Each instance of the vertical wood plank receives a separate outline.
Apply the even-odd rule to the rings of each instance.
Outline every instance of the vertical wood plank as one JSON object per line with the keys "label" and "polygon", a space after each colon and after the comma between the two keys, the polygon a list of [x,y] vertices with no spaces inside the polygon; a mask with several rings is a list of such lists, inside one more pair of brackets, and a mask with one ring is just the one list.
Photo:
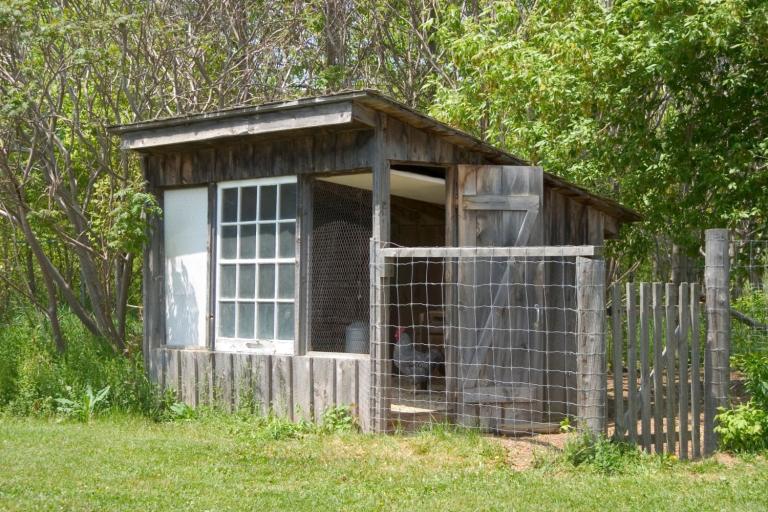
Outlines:
{"label": "vertical wood plank", "polygon": [[578,257],[576,266],[578,317],[577,321],[578,367],[577,406],[580,429],[591,432],[594,436],[605,432],[606,403],[605,322],[605,264],[603,260]]}
{"label": "vertical wood plank", "polygon": [[361,429],[364,433],[369,433],[373,431],[371,413],[372,409],[371,402],[371,385],[372,381],[371,368],[371,361],[368,357],[367,359],[358,360],[358,419]]}
{"label": "vertical wood plank", "polygon": [[313,220],[312,216],[313,208],[312,178],[308,176],[299,176],[297,184],[298,204],[296,235],[296,252],[297,256],[296,267],[295,294],[296,302],[294,355],[303,355],[311,349],[310,321],[311,313],[311,289],[310,268]]}
{"label": "vertical wood plank", "polygon": [[213,369],[212,358],[212,353],[208,351],[200,351],[196,353],[197,381],[197,396],[199,405],[213,405],[214,401]]}
{"label": "vertical wood plank", "polygon": [[179,350],[165,349],[165,356],[166,369],[165,374],[165,389],[169,389],[174,391],[178,394],[180,394],[180,389],[179,378],[180,374],[179,361]]}
{"label": "vertical wood plank", "polygon": [[217,209],[218,205],[217,194],[217,187],[215,183],[211,183],[208,187],[208,265],[208,286],[207,317],[208,321],[206,346],[211,350],[215,349],[216,327],[216,280],[218,259],[217,256]]}
{"label": "vertical wood plank", "polygon": [[640,343],[641,377],[640,381],[641,391],[641,400],[642,404],[641,411],[642,441],[642,445],[646,450],[650,450],[651,446],[651,390],[649,357],[650,347],[649,333],[650,325],[650,283],[641,283],[640,288]]}
{"label": "vertical wood plank", "polygon": [[680,425],[679,432],[679,458],[682,460],[688,460],[688,430],[689,426],[688,415],[688,391],[689,387],[688,378],[688,336],[690,312],[689,307],[689,288],[688,283],[681,283],[679,287],[679,304],[678,308],[679,318],[678,351],[678,361],[679,374],[678,381],[679,385],[678,390],[678,413]]}
{"label": "vertical wood plank", "polygon": [[663,375],[664,371],[663,346],[663,304],[664,298],[662,283],[653,283],[653,299],[654,335],[654,402],[653,406],[654,424],[655,453],[663,453],[664,449],[664,394]]}
{"label": "vertical wood plank", "polygon": [[628,439],[630,443],[637,443],[637,421],[638,403],[639,397],[637,391],[637,344],[636,340],[637,326],[637,308],[636,287],[635,283],[627,283],[626,287],[627,303],[626,301],[627,313],[627,370],[628,392],[628,418],[627,422],[628,434]]}
{"label": "vertical wood plank", "polygon": [[326,410],[335,405],[335,387],[336,383],[335,368],[335,360],[330,358],[316,358],[313,363],[313,377],[314,383],[313,395],[314,417],[316,421],[321,421]]}
{"label": "vertical wood plank", "polygon": [[180,389],[181,400],[192,407],[196,407],[198,402],[197,397],[197,377],[195,356],[196,352],[185,350],[179,351],[180,365],[180,374],[181,378]]}
{"label": "vertical wood plank", "polygon": [[700,315],[700,310],[699,299],[701,291],[699,283],[692,283],[690,291],[691,339],[691,405],[692,427],[692,455],[695,459],[701,457],[701,423],[700,419],[701,411],[701,378],[700,341],[699,337]]}
{"label": "vertical wood plank", "polygon": [[612,326],[613,348],[613,365],[615,414],[615,437],[619,440],[623,440],[626,429],[624,418],[623,375],[623,359],[624,350],[623,337],[621,289],[621,284],[617,282],[612,285]]}
{"label": "vertical wood plank", "polygon": [[671,283],[666,283],[666,341],[666,415],[667,423],[666,427],[667,441],[667,452],[673,455],[676,451],[676,409],[677,405],[676,394],[676,384],[675,379],[676,373],[676,352],[677,342],[675,332],[677,315],[675,310],[677,305],[677,299],[676,286]]}
{"label": "vertical wood plank", "polygon": [[292,383],[292,356],[280,356],[276,355],[272,357],[272,409],[277,416],[289,419],[293,418],[292,414],[293,408]]}
{"label": "vertical wood plank", "polygon": [[267,415],[271,407],[272,378],[272,365],[271,356],[267,354],[260,354],[252,357],[252,370],[251,368],[254,401],[262,415]]}
{"label": "vertical wood plank", "polygon": [[338,359],[336,362],[336,404],[342,406],[349,406],[354,414],[357,414],[358,394],[357,363],[356,359]]}
{"label": "vertical wood plank", "polygon": [[242,408],[251,406],[252,404],[248,402],[253,400],[252,391],[252,380],[251,373],[252,363],[250,359],[252,355],[246,354],[233,354],[232,362],[233,370],[233,397],[234,409],[238,410]]}
{"label": "vertical wood plank", "polygon": [[214,397],[215,405],[222,408],[223,410],[231,412],[233,403],[233,383],[232,354],[220,352],[214,354]]}
{"label": "vertical wood plank", "polygon": [[313,418],[313,394],[314,390],[313,367],[313,359],[306,356],[295,356],[292,358],[293,366],[292,384],[293,390],[293,406],[294,418],[296,421],[301,420],[311,421]]}
{"label": "vertical wood plank", "polygon": [[717,438],[714,431],[715,417],[718,407],[728,407],[730,338],[729,253],[730,236],[728,229],[708,229],[705,235],[705,283],[707,323],[707,339],[705,357],[704,402],[704,455],[708,456],[717,449]]}

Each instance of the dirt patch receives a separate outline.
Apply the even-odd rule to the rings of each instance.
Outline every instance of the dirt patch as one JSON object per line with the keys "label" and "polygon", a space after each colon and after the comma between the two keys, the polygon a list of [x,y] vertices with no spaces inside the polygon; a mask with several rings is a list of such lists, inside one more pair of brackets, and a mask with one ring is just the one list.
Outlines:
{"label": "dirt patch", "polygon": [[531,437],[490,437],[493,441],[498,443],[504,447],[507,455],[506,459],[510,467],[516,470],[525,470],[534,467],[537,457],[544,456],[561,451],[569,435],[561,432],[557,434],[542,434]]}

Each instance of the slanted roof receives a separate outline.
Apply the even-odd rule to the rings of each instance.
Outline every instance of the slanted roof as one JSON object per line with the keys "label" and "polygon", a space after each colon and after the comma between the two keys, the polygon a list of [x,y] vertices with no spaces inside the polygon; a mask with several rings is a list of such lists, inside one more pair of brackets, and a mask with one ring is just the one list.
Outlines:
{"label": "slanted roof", "polygon": [[[382,112],[409,125],[432,133],[461,148],[481,154],[492,163],[512,165],[530,165],[526,161],[510,153],[495,147],[474,136],[445,124],[419,112],[374,90],[357,90],[321,96],[243,107],[107,127],[111,133],[121,136],[123,148],[141,151],[182,144],[203,143],[234,137],[252,136],[314,128],[331,129],[335,128],[374,127],[374,120],[370,114],[371,110]],[[608,198],[599,196],[549,173],[544,172],[545,184],[563,194],[604,212],[622,222],[634,222],[642,219],[638,213]]]}

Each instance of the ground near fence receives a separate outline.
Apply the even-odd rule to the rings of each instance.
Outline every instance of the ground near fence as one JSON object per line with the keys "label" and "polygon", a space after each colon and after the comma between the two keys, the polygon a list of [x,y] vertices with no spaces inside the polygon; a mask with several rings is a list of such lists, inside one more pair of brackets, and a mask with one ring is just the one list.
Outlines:
{"label": "ground near fence", "polygon": [[656,458],[640,459],[617,474],[607,475],[590,468],[573,468],[557,460],[556,449],[548,452],[542,445],[556,446],[565,439],[562,435],[523,439],[502,439],[440,431],[412,436],[366,436],[358,434],[310,434],[291,438],[279,429],[255,430],[246,421],[231,417],[157,424],[143,419],[111,417],[86,425],[48,420],[0,418],[0,510],[309,510],[316,511],[333,510],[601,510],[608,506],[613,510],[767,510],[768,504],[765,483],[768,479],[768,462],[764,458],[715,460],[682,464]]}

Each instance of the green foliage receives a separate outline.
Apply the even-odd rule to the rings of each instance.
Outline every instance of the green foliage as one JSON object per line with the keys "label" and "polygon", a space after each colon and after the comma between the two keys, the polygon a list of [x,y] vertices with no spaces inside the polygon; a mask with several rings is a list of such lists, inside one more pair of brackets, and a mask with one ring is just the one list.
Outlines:
{"label": "green foliage", "polygon": [[734,357],[734,365],[745,374],[745,387],[750,396],[750,400],[746,403],[731,409],[720,409],[716,418],[717,422],[715,429],[717,433],[721,449],[739,453],[754,453],[768,449],[768,355],[760,353],[738,355]]}
{"label": "green foliage", "polygon": [[[731,323],[732,345],[731,354],[746,354],[757,352],[768,354],[768,332],[764,329],[756,329],[734,319]],[[764,325],[768,325],[768,292],[768,288],[762,289],[758,287],[747,286],[732,303],[733,308],[754,320]],[[765,267],[768,268],[768,262]]]}
{"label": "green foliage", "polygon": [[108,385],[95,393],[89,383],[83,392],[78,395],[69,386],[67,390],[70,396],[69,398],[59,397],[54,400],[57,404],[57,412],[67,417],[72,418],[84,423],[89,423],[99,411],[106,407],[110,388]]}
{"label": "green foliage", "polygon": [[604,436],[595,436],[587,432],[574,435],[566,442],[563,449],[563,459],[575,467],[584,466],[589,467],[600,473],[607,474],[613,474],[622,472],[628,464],[638,463],[640,456],[637,448],[625,443],[617,442],[609,439]]}
{"label": "green foliage", "polygon": [[745,387],[755,405],[763,410],[768,411],[768,354],[747,354],[736,357],[735,362],[737,368],[744,373],[745,379]]}
{"label": "green foliage", "polygon": [[[150,383],[145,373],[141,354],[126,356],[117,354],[103,342],[91,335],[71,313],[61,310],[62,328],[70,342],[67,352],[58,353],[53,346],[48,329],[41,315],[18,316],[9,320],[0,333],[0,407],[15,414],[53,414],[55,410],[55,398],[64,398],[82,403],[89,387],[96,389],[109,389],[109,407],[114,410],[150,414],[161,407],[154,385]],[[141,333],[140,324],[132,318],[129,324],[129,335],[136,338]]]}
{"label": "green foliage", "polygon": [[358,426],[350,407],[346,406],[336,406],[328,409],[324,412],[322,420],[322,427],[323,431],[330,433],[352,432],[358,430]]}
{"label": "green foliage", "polygon": [[592,0],[538,3],[527,12],[516,2],[492,1],[476,16],[467,16],[459,6],[449,6],[434,35],[434,43],[444,51],[445,65],[457,78],[450,83],[435,75],[436,101],[431,110],[434,115],[491,140],[551,171],[613,197],[640,211],[647,221],[625,233],[621,249],[636,258],[658,250],[654,236],[663,235],[687,249],[690,256],[696,256],[703,228],[719,226],[765,228],[768,196],[753,193],[768,186],[768,97],[762,77],[768,74],[768,3],[749,0],[717,0],[709,2],[625,0],[611,3],[611,8]]}
{"label": "green foliage", "polygon": [[764,409],[759,408],[754,402],[749,402],[729,410],[720,409],[716,419],[715,431],[718,435],[720,446],[723,450],[742,453],[757,452],[768,449],[768,412]]}

